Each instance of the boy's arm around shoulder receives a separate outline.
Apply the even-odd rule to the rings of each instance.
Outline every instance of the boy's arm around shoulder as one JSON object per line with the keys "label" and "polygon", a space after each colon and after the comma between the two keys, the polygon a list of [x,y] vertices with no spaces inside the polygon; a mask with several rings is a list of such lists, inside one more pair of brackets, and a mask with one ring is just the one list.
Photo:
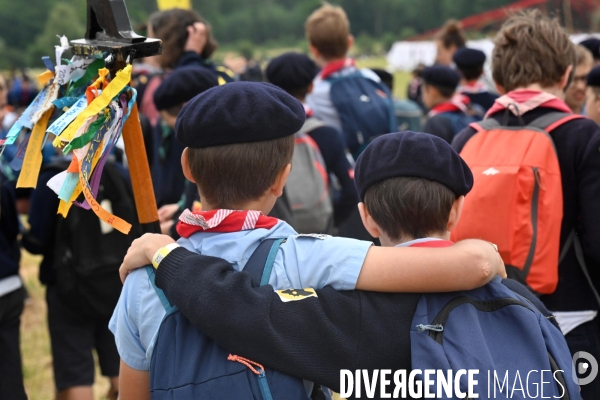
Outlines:
{"label": "boy's arm around shoulder", "polygon": [[356,289],[384,292],[443,292],[473,289],[482,286],[498,274],[506,278],[504,264],[494,245],[485,241],[474,239],[462,240],[451,247],[441,248],[372,247],[368,251],[356,285]]}
{"label": "boy's arm around shoulder", "polygon": [[317,297],[307,297],[297,301],[284,302],[269,284],[258,288],[252,287],[250,275],[244,272],[235,272],[228,262],[219,258],[199,255],[182,248],[176,248],[163,259],[156,271],[156,283],[192,324],[227,350],[244,356],[271,368],[339,390],[339,369],[354,369],[360,341],[361,301],[360,292],[338,292],[329,287],[317,291]]}

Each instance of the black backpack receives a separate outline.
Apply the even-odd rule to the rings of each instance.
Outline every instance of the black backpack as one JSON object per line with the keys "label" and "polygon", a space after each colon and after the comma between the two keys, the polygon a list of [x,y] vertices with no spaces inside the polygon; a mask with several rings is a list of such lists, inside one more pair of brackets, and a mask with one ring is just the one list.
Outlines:
{"label": "black backpack", "polygon": [[106,209],[133,225],[129,234],[125,235],[105,224],[90,210],[86,210],[76,206],[72,206],[66,219],[58,216],[54,262],[57,278],[57,289],[62,300],[69,303],[81,316],[88,316],[110,318],[119,298],[122,286],[119,276],[118,270],[127,251],[133,240],[141,235],[141,229],[138,222],[132,190],[129,181],[114,162],[108,161],[105,165],[96,199]]}

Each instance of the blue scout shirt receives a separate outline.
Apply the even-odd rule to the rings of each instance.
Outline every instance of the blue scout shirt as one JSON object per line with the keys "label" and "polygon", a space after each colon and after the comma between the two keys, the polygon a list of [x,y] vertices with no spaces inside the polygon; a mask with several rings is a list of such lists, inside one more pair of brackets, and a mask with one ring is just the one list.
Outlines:
{"label": "blue scout shirt", "polygon": [[[287,238],[286,242],[282,244],[276,258],[269,282],[275,290],[294,288],[322,288],[329,285],[338,290],[350,290],[354,289],[368,249],[372,243],[358,240],[320,235],[299,235],[287,223],[280,221],[271,229],[257,229],[226,233],[204,232],[196,232],[187,239],[182,238],[177,241],[182,247],[200,254],[219,257],[229,261],[236,271],[241,271],[261,240],[269,238]],[[118,350],[122,360],[130,367],[139,370],[149,370],[156,335],[165,314],[165,310],[150,281],[147,273],[143,268],[134,271],[127,277],[119,301],[109,324],[109,329],[113,332]]]}

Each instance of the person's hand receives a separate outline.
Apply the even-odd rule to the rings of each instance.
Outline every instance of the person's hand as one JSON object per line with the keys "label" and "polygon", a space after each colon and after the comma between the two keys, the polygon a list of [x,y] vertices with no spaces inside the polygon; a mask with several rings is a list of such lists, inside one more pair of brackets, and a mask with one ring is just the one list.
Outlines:
{"label": "person's hand", "polygon": [[168,204],[161,207],[158,211],[159,221],[161,224],[168,221],[173,219],[174,214],[178,211],[179,207],[179,205],[175,203],[176,204]]}
{"label": "person's hand", "polygon": [[174,224],[173,218],[169,220],[160,223],[161,231],[161,233],[165,235],[169,235],[171,231],[171,229]]}
{"label": "person's hand", "polygon": [[195,22],[194,24],[187,27],[188,35],[184,48],[184,51],[187,52],[191,51],[200,54],[202,53],[206,44],[208,39],[206,25],[200,22]]}
{"label": "person's hand", "polygon": [[151,264],[154,254],[161,248],[171,243],[175,242],[171,237],[166,235],[146,233],[141,237],[133,241],[119,269],[121,281],[124,282],[128,274],[135,269]]}

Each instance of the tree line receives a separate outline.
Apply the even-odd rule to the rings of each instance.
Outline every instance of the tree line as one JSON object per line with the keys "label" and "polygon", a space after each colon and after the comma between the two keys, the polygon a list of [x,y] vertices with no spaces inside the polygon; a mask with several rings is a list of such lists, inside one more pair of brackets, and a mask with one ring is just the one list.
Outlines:
{"label": "tree line", "polygon": [[[86,11],[85,0],[0,0],[0,69],[29,66],[40,66],[39,57],[53,54],[53,45],[58,44],[56,34],[65,34],[70,39],[84,37]],[[322,4],[320,0],[208,0],[192,0],[194,9],[211,23],[215,36],[221,44],[232,45],[243,42],[263,46],[296,46],[304,39],[304,21],[311,12]],[[395,41],[439,27],[449,18],[460,18],[514,2],[513,0],[401,0],[332,0],[332,3],[341,5],[348,13],[353,34],[367,46],[373,37],[387,47]],[[151,0],[126,0],[133,26],[141,26],[157,8],[156,2]]]}

